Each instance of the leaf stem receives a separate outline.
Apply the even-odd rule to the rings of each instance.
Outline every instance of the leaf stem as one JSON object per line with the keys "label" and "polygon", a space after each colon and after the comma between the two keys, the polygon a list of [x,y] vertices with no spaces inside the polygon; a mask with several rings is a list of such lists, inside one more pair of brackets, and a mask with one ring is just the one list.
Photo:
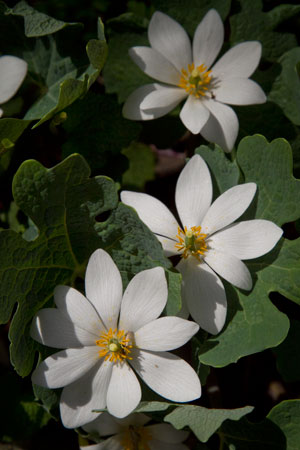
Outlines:
{"label": "leaf stem", "polygon": [[219,431],[218,433],[220,441],[219,448],[219,450],[224,450],[225,436],[222,432]]}

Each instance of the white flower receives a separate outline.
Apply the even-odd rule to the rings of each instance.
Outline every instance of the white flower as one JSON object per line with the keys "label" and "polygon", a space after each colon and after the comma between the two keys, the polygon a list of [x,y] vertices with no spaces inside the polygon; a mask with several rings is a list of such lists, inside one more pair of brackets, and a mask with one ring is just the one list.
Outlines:
{"label": "white flower", "polygon": [[81,450],[103,450],[107,449],[114,450],[134,450],[138,449],[149,450],[188,450],[188,447],[182,443],[188,436],[189,432],[176,430],[172,425],[163,423],[145,426],[151,419],[147,416],[141,413],[136,413],[130,414],[126,419],[116,419],[107,413],[103,413],[100,417],[83,427],[88,432],[94,434],[98,434],[102,437],[113,435],[104,441],[98,444],[82,447]]}
{"label": "white flower", "polygon": [[[19,58],[14,56],[5,55],[0,57],[0,104],[4,103],[11,99],[15,94],[19,88],[23,81],[26,75],[27,71],[27,63],[23,60]],[[0,107],[0,118],[3,114],[3,111]]]}
{"label": "white flower", "polygon": [[205,330],[213,334],[218,333],[223,327],[226,317],[227,304],[225,291],[222,282],[216,273],[239,288],[249,290],[253,287],[250,273],[245,264],[241,261],[256,258],[270,251],[281,237],[282,231],[278,226],[268,220],[252,220],[232,223],[243,214],[250,204],[256,192],[256,183],[248,183],[235,186],[225,192],[212,203],[212,182],[207,165],[199,155],[194,155],[182,171],[176,184],[175,202],[182,227],[162,202],[146,194],[124,191],[120,194],[122,201],[136,210],[140,218],[159,239],[168,257],[179,253],[182,257],[176,268],[182,273],[182,298],[194,320]]}
{"label": "white flower", "polygon": [[97,415],[91,410],[107,408],[110,413],[119,418],[125,417],[135,409],[141,398],[141,388],[135,372],[156,392],[166,398],[178,402],[186,402],[198,398],[201,393],[200,381],[192,367],[180,358],[165,351],[175,349],[187,342],[200,329],[196,323],[174,317],[164,317],[157,319],[165,307],[167,299],[167,285],[163,269],[158,267],[140,272],[129,283],[122,298],[122,283],[120,273],[110,256],[101,249],[94,252],[90,257],[86,271],[85,284],[86,297],[72,287],[60,286],[55,288],[54,297],[57,308],[40,309],[33,322],[30,335],[37,341],[51,347],[65,349],[44,360],[33,373],[32,378],[33,383],[50,388],[59,388],[64,386],[60,400],[60,411],[63,424],[70,429],[91,422]]}
{"label": "white flower", "polygon": [[212,66],[222,46],[224,38],[224,29],[222,21],[216,10],[211,9],[199,24],[195,32],[192,48],[188,35],[180,24],[162,12],[155,12],[150,21],[148,31],[148,37],[151,47],[132,47],[129,52],[131,57],[144,73],[164,84],[155,83],[142,86],[133,92],[126,101],[123,110],[124,117],[134,120],[149,120],[163,116],[173,109],[184,99],[188,97],[180,113],[180,117],[185,126],[194,134],[200,133],[207,140],[218,144],[225,150],[229,151],[233,148],[238,132],[238,119],[233,109],[225,104],[238,105],[248,105],[266,102],[266,97],[260,86],[249,78],[258,65],[261,55],[261,44],[257,41],[251,41],[238,44],[232,48],[226,53]]}

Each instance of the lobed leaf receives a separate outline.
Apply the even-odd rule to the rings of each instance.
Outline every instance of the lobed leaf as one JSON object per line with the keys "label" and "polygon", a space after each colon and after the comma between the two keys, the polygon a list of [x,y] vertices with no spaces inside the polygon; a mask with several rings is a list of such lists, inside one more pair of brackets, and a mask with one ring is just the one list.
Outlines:
{"label": "lobed leaf", "polygon": [[281,73],[276,77],[269,95],[269,99],[281,107],[284,113],[289,120],[296,125],[300,125],[300,82],[299,78],[298,65],[300,61],[300,47],[295,47],[283,54],[278,60],[281,66]]}
{"label": "lobed leaf", "polygon": [[[280,344],[286,337],[289,327],[289,321],[286,315],[282,313],[271,303],[268,295],[272,292],[278,292],[296,303],[300,303],[300,267],[299,263],[300,245],[300,239],[292,241],[283,240],[268,254],[260,258],[245,262],[251,271],[254,287],[250,293],[244,292],[233,287],[226,283],[226,288],[228,303],[228,308],[226,325],[219,335],[209,338],[206,342],[199,345],[199,360],[205,364],[220,367],[235,362],[240,358]],[[237,161],[244,175],[245,182],[255,182],[258,187],[258,193],[253,205],[240,220],[257,218],[270,220],[280,225],[287,221],[292,221],[300,216],[299,193],[300,183],[292,175],[292,154],[288,143],[282,139],[277,139],[269,144],[263,136],[254,136],[242,139],[237,152]],[[216,163],[210,165],[216,179],[222,179]]]}
{"label": "lobed leaf", "polygon": [[199,406],[185,405],[183,406],[179,406],[174,410],[165,416],[164,420],[172,424],[177,429],[181,429],[187,426],[191,429],[198,439],[202,442],[207,442],[210,437],[219,429],[223,422],[229,419],[231,421],[237,421],[242,417],[251,412],[254,408],[250,406],[231,410],[219,409],[209,409]]}
{"label": "lobed leaf", "polygon": [[30,37],[36,37],[43,36],[55,33],[66,27],[71,26],[82,26],[82,24],[76,23],[67,23],[60,20],[55,19],[47,15],[36,10],[27,4],[27,2],[23,0],[19,2],[11,9],[7,8],[6,13],[8,15],[18,16],[23,17],[24,21],[24,26],[25,36]]}
{"label": "lobed leaf", "polygon": [[57,284],[73,284],[76,276],[83,275],[86,262],[92,251],[101,246],[101,242],[94,228],[96,216],[115,207],[117,202],[116,189],[112,180],[104,177],[89,178],[89,167],[79,155],[74,155],[52,169],[46,169],[37,161],[27,161],[23,163],[15,176],[13,184],[13,192],[16,203],[33,221],[38,230],[38,237],[28,242],[13,230],[5,230],[0,233],[0,271],[1,287],[0,320],[3,324],[10,319],[17,301],[19,305],[11,323],[9,334],[11,342],[11,361],[20,375],[25,376],[30,372],[34,359],[35,344],[29,336],[29,328],[33,316],[52,296],[54,288]]}

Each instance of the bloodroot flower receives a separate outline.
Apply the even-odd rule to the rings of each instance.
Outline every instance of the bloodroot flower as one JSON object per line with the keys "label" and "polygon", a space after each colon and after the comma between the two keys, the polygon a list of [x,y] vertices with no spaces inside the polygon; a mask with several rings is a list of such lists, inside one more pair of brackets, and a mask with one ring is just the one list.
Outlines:
{"label": "bloodroot flower", "polygon": [[205,330],[213,334],[218,333],[222,328],[226,319],[227,304],[225,291],[218,274],[226,280],[241,289],[252,290],[252,280],[249,270],[241,260],[246,260],[256,258],[270,251],[281,237],[282,231],[278,226],[268,220],[252,220],[233,223],[249,206],[255,194],[256,183],[248,183],[235,186],[225,192],[212,203],[212,182],[207,165],[199,155],[194,155],[182,171],[176,185],[175,201],[181,224],[180,226],[173,215],[162,202],[147,194],[124,191],[120,194],[122,201],[136,210],[140,218],[159,239],[167,256],[180,254],[181,260],[177,266],[182,275],[182,298],[194,320]]}
{"label": "bloodroot flower", "polygon": [[161,12],[155,12],[150,21],[148,31],[148,37],[151,47],[134,47],[130,49],[129,54],[142,71],[159,82],[142,86],[133,92],[128,98],[124,105],[123,112],[124,117],[134,120],[151,120],[165,115],[177,106],[183,99],[187,99],[180,113],[180,117],[184,125],[194,134],[200,133],[206,140],[219,144],[224,150],[229,151],[233,148],[238,132],[238,119],[232,108],[226,105],[247,105],[258,104],[266,102],[266,97],[260,86],[249,78],[258,65],[261,55],[261,44],[256,41],[252,41],[241,43],[233,47],[221,57],[217,63],[213,64],[222,46],[224,38],[224,27],[221,19],[216,10],[211,9],[199,24],[195,32],[192,47],[187,34],[180,24],[167,15]]}
{"label": "bloodroot flower", "polygon": [[122,283],[120,273],[110,256],[100,248],[91,255],[86,271],[85,284],[86,297],[73,288],[65,286],[55,287],[54,298],[57,308],[41,309],[34,319],[30,335],[40,343],[63,350],[50,356],[37,367],[32,376],[33,383],[50,388],[64,387],[60,400],[60,411],[63,424],[70,429],[86,424],[97,417],[93,410],[107,408],[112,415],[122,418],[131,413],[139,403],[141,398],[141,388],[135,372],[157,393],[168,399],[178,402],[186,402],[198,398],[201,394],[200,382],[193,368],[181,358],[165,351],[175,349],[186,343],[200,329],[196,323],[175,317],[164,317],[157,319],[165,307],[167,299],[167,285],[163,269],[158,267],[140,272],[129,283],[122,298]]}
{"label": "bloodroot flower", "polygon": [[146,425],[151,419],[147,416],[141,413],[136,413],[130,414],[126,419],[117,419],[107,413],[103,413],[100,417],[83,427],[86,431],[95,435],[98,434],[102,437],[113,435],[101,443],[88,446],[81,447],[81,450],[134,450],[138,449],[147,450],[188,450],[188,447],[182,443],[188,436],[189,432],[176,430],[172,425],[164,423],[151,425]]}
{"label": "bloodroot flower", "polygon": [[[27,63],[23,60],[19,58],[14,56],[5,55],[0,57],[0,104],[4,103],[11,99],[15,94],[19,88],[23,81],[26,75],[27,71]],[[3,111],[0,107],[0,118],[3,114]]]}

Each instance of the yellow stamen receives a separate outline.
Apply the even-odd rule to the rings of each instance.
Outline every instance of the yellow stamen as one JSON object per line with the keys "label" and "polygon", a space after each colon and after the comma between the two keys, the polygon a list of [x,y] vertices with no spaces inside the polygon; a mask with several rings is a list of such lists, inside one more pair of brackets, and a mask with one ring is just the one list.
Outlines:
{"label": "yellow stamen", "polygon": [[208,235],[201,232],[201,226],[193,226],[189,231],[185,225],[184,230],[178,227],[178,235],[176,235],[177,241],[175,248],[179,251],[183,251],[180,257],[186,258],[191,255],[195,257],[199,260],[201,260],[201,256],[203,256],[207,250],[207,246],[206,239]]}
{"label": "yellow stamen", "polygon": [[152,438],[151,434],[147,428],[140,426],[141,427],[131,425],[124,433],[122,439],[121,444],[125,450],[150,450],[148,443]]}
{"label": "yellow stamen", "polygon": [[96,342],[96,345],[100,347],[99,356],[101,359],[103,356],[106,362],[108,360],[115,363],[124,361],[126,359],[132,359],[129,355],[133,347],[132,342],[132,333],[125,334],[125,330],[119,330],[110,328],[107,333],[104,332]]}
{"label": "yellow stamen", "polygon": [[197,98],[206,96],[209,90],[212,79],[211,70],[207,70],[206,66],[203,63],[199,66],[195,67],[194,63],[188,65],[188,72],[184,67],[181,71],[182,74],[178,86],[186,90],[187,94],[193,95]]}

